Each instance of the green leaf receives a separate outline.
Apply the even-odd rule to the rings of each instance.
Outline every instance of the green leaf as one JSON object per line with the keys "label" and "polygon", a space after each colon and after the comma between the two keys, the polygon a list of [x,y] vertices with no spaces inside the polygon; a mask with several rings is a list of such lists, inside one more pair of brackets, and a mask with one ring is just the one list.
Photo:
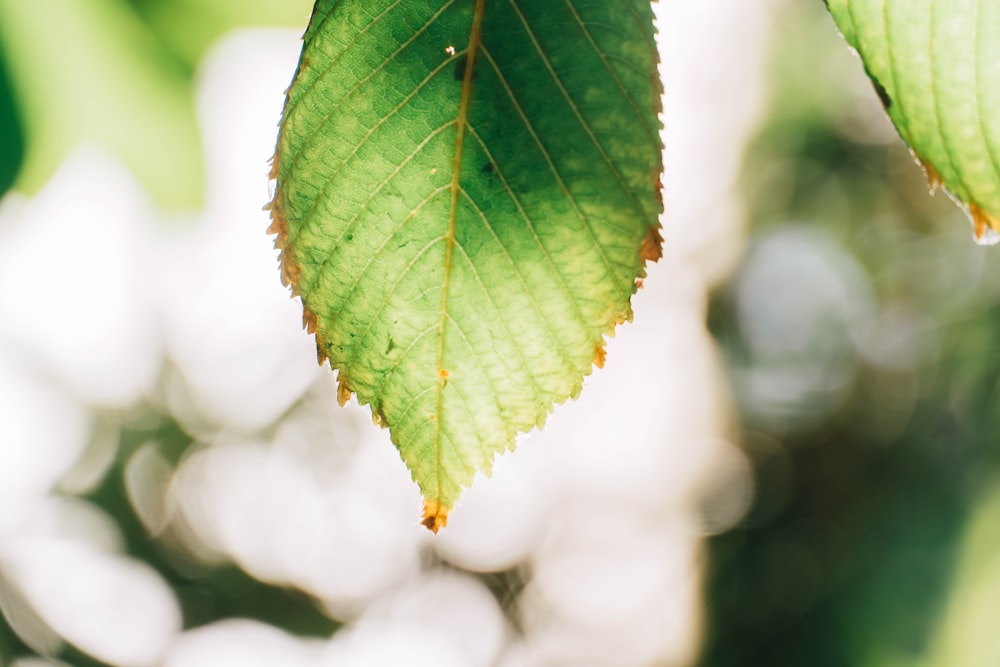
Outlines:
{"label": "green leaf", "polygon": [[425,525],[436,531],[477,472],[489,474],[495,454],[514,448],[516,435],[542,425],[553,406],[579,394],[584,376],[604,360],[604,336],[632,316],[629,301],[645,273],[644,263],[659,258],[660,92],[651,8],[647,0],[318,0],[307,31],[299,67],[285,105],[273,168],[276,183],[271,232],[278,234],[283,279],[303,301],[305,325],[316,337],[319,356],[337,369],[343,404],[353,391],[389,432],[425,498]]}
{"label": "green leaf", "polygon": [[977,242],[992,244],[1000,240],[1000,1],[987,0],[828,0],[828,7],[849,44],[856,49],[895,126],[924,167],[933,188],[940,184],[970,213]]}

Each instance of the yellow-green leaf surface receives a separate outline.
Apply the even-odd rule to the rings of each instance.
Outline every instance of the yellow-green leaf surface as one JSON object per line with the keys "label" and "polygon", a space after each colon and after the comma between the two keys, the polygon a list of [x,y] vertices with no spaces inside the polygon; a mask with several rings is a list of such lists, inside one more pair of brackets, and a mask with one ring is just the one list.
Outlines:
{"label": "yellow-green leaf surface", "polygon": [[895,126],[925,168],[932,185],[942,185],[970,213],[977,241],[991,244],[1000,241],[1000,0],[828,0],[828,7],[850,45],[857,50]]}
{"label": "yellow-green leaf surface", "polygon": [[305,326],[315,334],[319,355],[337,369],[342,403],[354,392],[389,433],[425,498],[424,525],[436,531],[478,471],[489,474],[495,455],[514,447],[516,435],[542,425],[552,406],[580,393],[583,378],[604,361],[604,336],[632,315],[629,302],[645,272],[644,262],[659,258],[659,89],[651,8],[646,0],[318,0],[306,34],[299,67],[287,97],[273,169],[276,182],[272,213],[284,280],[303,301]]}

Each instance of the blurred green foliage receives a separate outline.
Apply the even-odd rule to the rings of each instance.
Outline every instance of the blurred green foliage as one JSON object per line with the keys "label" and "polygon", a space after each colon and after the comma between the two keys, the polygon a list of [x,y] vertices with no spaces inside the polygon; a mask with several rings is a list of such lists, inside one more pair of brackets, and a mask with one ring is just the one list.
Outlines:
{"label": "blurred green foliage", "polygon": [[[14,100],[4,99],[4,79],[0,81],[0,147],[12,146],[14,150],[3,150],[0,159],[0,191],[16,170],[15,187],[31,195],[43,186],[66,155],[82,143],[96,143],[116,153],[133,172],[160,206],[169,209],[197,208],[203,196],[204,178],[199,134],[192,95],[195,65],[214,40],[225,32],[243,25],[304,26],[311,4],[308,0],[265,1],[197,0],[54,0],[44,3],[0,0],[0,65],[6,60]],[[10,113],[23,120],[24,158],[19,160],[21,141]]]}
{"label": "blurred green foliage", "polygon": [[[1000,528],[996,521],[997,401],[1000,271],[988,251],[973,245],[968,221],[944,196],[928,197],[926,179],[901,143],[871,111],[879,111],[876,93],[867,86],[860,62],[848,52],[820,3],[791,3],[783,14],[772,65],[773,107],[747,158],[744,181],[752,219],[751,248],[787,228],[814,230],[860,267],[874,305],[873,322],[853,322],[853,358],[840,361],[849,370],[847,384],[816,400],[799,402],[797,414],[762,414],[751,386],[738,383],[739,372],[760,363],[739,315],[739,272],[714,298],[709,322],[728,359],[742,422],[742,437],[756,468],[757,498],[742,527],[711,540],[708,594],[708,637],[703,666],[995,665],[999,644],[994,632],[982,627],[971,643],[965,627],[1000,615],[1000,586],[995,567]],[[826,326],[802,343],[806,350],[823,350],[823,341],[840,334]]]}

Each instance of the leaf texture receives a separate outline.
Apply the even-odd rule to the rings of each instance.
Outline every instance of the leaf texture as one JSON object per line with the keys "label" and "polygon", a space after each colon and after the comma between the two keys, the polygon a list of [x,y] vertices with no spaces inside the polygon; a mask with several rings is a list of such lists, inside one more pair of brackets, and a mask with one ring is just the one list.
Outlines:
{"label": "leaf texture", "polygon": [[604,365],[604,336],[632,316],[629,301],[645,273],[644,262],[660,258],[660,193],[659,84],[651,9],[648,0],[318,0],[306,34],[299,66],[286,100],[273,168],[275,191],[271,209],[284,280],[303,301],[305,326],[315,335],[319,357],[337,370],[342,404],[354,393],[389,433],[425,498],[424,525],[436,531],[477,472],[489,473],[496,454],[513,448],[517,434],[542,426],[552,406],[577,395],[594,364]]}
{"label": "leaf texture", "polygon": [[828,0],[828,7],[849,44],[857,50],[894,125],[925,168],[932,186],[942,185],[970,213],[977,242],[992,244],[1000,240],[1000,3],[995,0]]}

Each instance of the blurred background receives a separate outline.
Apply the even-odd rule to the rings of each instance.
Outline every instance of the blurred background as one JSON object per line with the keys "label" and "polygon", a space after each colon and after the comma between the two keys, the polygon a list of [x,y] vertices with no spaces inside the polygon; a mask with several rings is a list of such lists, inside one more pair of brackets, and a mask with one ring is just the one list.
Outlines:
{"label": "blurred background", "polygon": [[975,246],[965,216],[944,195],[928,196],[926,180],[883,116],[877,97],[819,0],[661,0],[658,6],[665,90],[665,251],[634,301],[636,316],[609,344],[607,368],[590,378],[581,398],[558,409],[543,432],[528,435],[465,495],[446,529],[435,536],[419,526],[421,499],[386,435],[355,402],[338,409],[335,382],[300,327],[300,309],[281,286],[267,227],[268,167],[285,88],[293,73],[310,0],[0,0],[0,666],[381,667],[1000,665],[1000,492],[997,457],[1000,269],[988,249]]}

